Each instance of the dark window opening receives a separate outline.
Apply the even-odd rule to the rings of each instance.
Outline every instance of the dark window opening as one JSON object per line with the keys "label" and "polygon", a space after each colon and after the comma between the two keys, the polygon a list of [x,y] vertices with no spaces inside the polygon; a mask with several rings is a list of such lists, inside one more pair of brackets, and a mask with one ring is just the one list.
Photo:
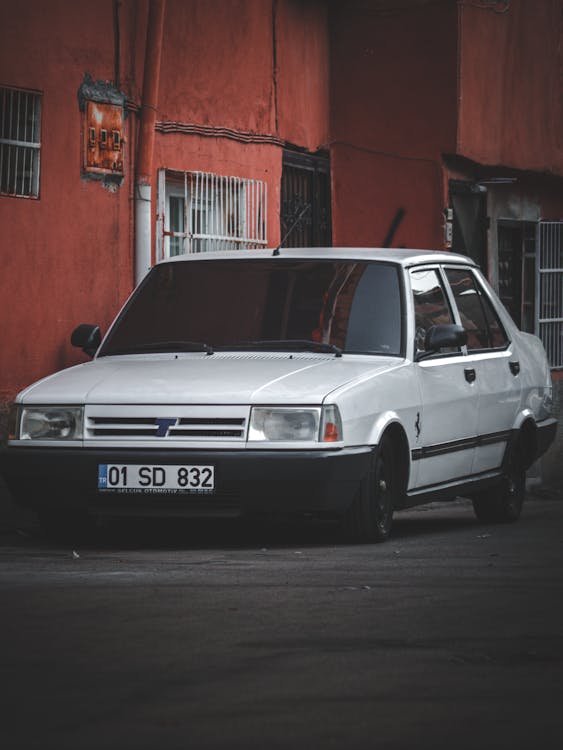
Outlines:
{"label": "dark window opening", "polygon": [[487,228],[488,224],[486,200],[486,188],[473,183],[451,180],[449,185],[450,201],[453,211],[452,251],[467,256],[474,260],[484,273],[487,274]]}
{"label": "dark window opening", "polygon": [[515,322],[521,330],[533,333],[535,328],[535,303],[536,257],[535,249],[536,241],[536,224],[531,222],[523,222],[499,221],[497,229],[498,235],[498,253],[499,297]]}
{"label": "dark window opening", "polygon": [[328,156],[312,155],[285,151],[283,155],[281,189],[280,230],[281,246],[286,247],[328,247],[332,245],[330,199],[330,169]]}

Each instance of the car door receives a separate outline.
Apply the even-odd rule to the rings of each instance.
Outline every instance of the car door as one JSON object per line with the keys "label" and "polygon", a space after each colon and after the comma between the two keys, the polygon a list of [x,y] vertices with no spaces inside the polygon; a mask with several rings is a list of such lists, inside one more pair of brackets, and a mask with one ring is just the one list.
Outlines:
{"label": "car door", "polygon": [[412,452],[412,459],[417,463],[415,468],[416,488],[428,487],[462,479],[472,474],[477,428],[479,395],[477,387],[468,369],[464,352],[460,349],[432,354],[424,351],[424,338],[431,326],[455,322],[439,268],[435,267],[418,267],[410,270],[410,280],[414,309],[415,337],[415,366],[421,399],[421,406],[416,425],[416,447]]}
{"label": "car door", "polygon": [[474,372],[479,398],[477,430],[477,440],[472,473],[477,474],[497,469],[501,466],[507,442],[519,408],[521,396],[520,364],[512,343],[509,339],[485,287],[474,270],[469,268],[445,268],[445,274],[452,292],[461,322],[468,333],[466,367]]}

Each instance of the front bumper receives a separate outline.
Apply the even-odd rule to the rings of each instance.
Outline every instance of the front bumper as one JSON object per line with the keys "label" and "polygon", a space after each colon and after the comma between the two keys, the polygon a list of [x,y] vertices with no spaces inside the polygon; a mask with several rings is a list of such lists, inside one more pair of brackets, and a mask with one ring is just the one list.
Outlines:
{"label": "front bumper", "polygon": [[[364,446],[333,451],[274,451],[258,450],[231,451],[56,448],[21,447],[10,445],[0,455],[0,470],[16,502],[38,511],[52,509],[81,509],[97,515],[218,516],[234,516],[250,513],[310,514],[316,516],[335,516],[343,513],[352,501],[362,481],[368,475],[373,449]],[[215,469],[215,490],[213,494],[151,494],[100,493],[97,488],[98,464],[195,465],[213,465]]]}

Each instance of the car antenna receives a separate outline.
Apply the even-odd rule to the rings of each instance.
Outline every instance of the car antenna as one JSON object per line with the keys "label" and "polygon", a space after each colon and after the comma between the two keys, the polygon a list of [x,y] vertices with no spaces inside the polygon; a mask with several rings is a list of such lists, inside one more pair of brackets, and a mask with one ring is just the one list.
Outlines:
{"label": "car antenna", "polygon": [[405,215],[405,210],[401,206],[397,211],[391,223],[387,234],[384,240],[382,247],[385,248],[389,248],[394,238],[396,232]]}
{"label": "car antenna", "polygon": [[292,224],[289,229],[281,240],[279,244],[273,251],[272,256],[279,256],[281,248],[296,226],[300,223],[304,216],[307,211],[311,209],[311,204],[306,204]]}

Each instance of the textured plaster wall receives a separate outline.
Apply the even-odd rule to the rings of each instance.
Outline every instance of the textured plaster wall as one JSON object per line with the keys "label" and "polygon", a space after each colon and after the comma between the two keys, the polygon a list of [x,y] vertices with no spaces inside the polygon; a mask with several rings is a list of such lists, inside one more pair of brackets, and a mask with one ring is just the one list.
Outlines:
{"label": "textured plaster wall", "polygon": [[455,3],[398,6],[393,13],[366,3],[334,6],[331,21],[331,144],[333,191],[333,235],[335,245],[380,245],[398,208],[407,211],[393,244],[424,248],[441,248],[443,240],[442,228],[445,188],[442,165],[442,153],[455,150],[456,118],[456,59],[457,8]]}
{"label": "textured plaster wall", "polygon": [[563,99],[561,92],[563,65],[563,49],[561,43],[563,31],[563,8],[561,0],[511,0],[503,12],[496,12],[493,7],[477,3],[463,3],[460,12],[460,32],[461,54],[459,101],[458,153],[480,163],[511,166],[563,175]]}
{"label": "textured plaster wall", "polygon": [[81,175],[81,118],[76,91],[88,70],[95,79],[112,79],[114,72],[112,0],[101,0],[97,12],[85,17],[83,3],[33,0],[3,8],[0,29],[0,84],[31,89],[42,94],[40,199],[0,197],[1,254],[0,293],[3,308],[0,332],[0,401],[9,400],[20,387],[57,369],[81,360],[82,356],[69,346],[70,331],[80,322],[96,322],[107,325],[132,285],[131,228],[129,217],[131,150],[126,151],[126,179],[121,187],[110,190],[97,183],[85,181]]}

